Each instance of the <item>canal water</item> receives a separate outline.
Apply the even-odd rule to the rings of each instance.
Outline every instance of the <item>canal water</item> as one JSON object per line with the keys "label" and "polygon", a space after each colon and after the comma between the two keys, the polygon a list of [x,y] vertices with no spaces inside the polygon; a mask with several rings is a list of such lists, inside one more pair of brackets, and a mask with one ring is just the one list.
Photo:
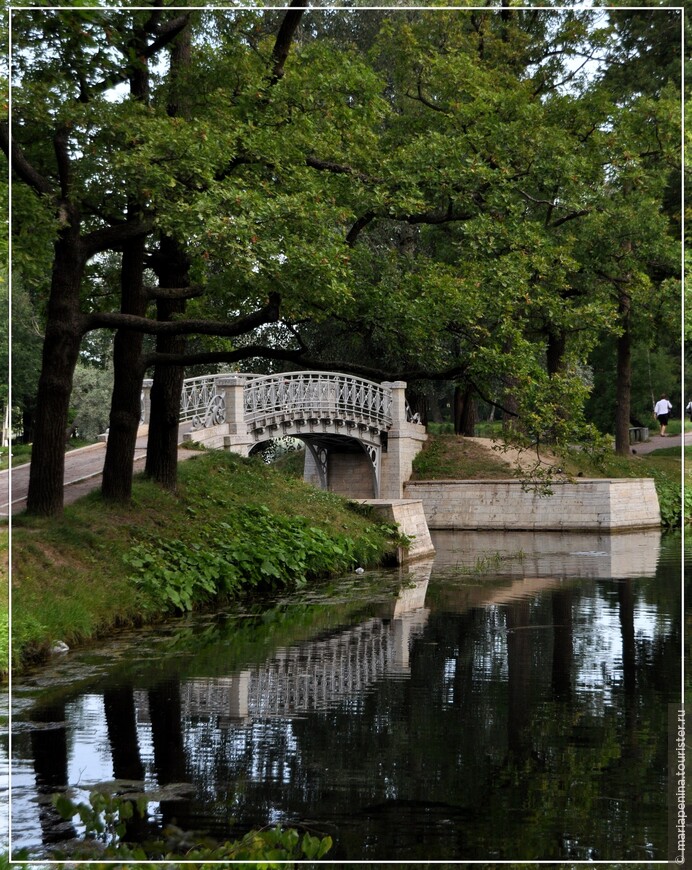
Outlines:
{"label": "canal water", "polygon": [[60,791],[83,801],[94,787],[146,795],[149,826],[175,825],[225,839],[265,825],[294,826],[334,838],[330,859],[346,861],[572,860],[659,861],[667,859],[672,816],[668,806],[670,721],[680,701],[681,541],[652,532],[618,535],[448,533],[435,534],[436,558],[401,569],[345,577],[265,605],[171,621],[152,630],[123,634],[111,643],[64,655],[13,687],[11,761],[11,848],[41,859],[83,832],[79,819],[59,820],[49,798]]}

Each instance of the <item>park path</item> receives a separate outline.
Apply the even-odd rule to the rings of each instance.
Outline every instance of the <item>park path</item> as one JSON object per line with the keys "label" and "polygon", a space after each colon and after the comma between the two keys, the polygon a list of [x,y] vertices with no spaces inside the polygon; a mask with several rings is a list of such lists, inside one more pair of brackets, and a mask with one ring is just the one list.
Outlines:
{"label": "park path", "polygon": [[[663,437],[657,434],[652,434],[647,442],[636,443],[632,445],[632,452],[638,454],[645,454],[662,448],[681,447],[683,442],[682,435],[669,436]],[[692,446],[692,430],[684,434],[684,442],[685,446]]]}
{"label": "park path", "polygon": [[[69,504],[93,490],[100,487],[106,450],[106,442],[100,442],[65,453],[64,492],[64,503]],[[0,521],[9,517],[11,502],[11,514],[21,513],[25,509],[29,481],[30,463],[14,467],[11,472],[7,470],[0,472]],[[143,435],[137,439],[134,460],[134,472],[143,471],[146,457],[147,436]],[[195,455],[194,451],[179,448],[177,460],[182,461]],[[183,430],[181,426],[180,437],[182,438]]]}

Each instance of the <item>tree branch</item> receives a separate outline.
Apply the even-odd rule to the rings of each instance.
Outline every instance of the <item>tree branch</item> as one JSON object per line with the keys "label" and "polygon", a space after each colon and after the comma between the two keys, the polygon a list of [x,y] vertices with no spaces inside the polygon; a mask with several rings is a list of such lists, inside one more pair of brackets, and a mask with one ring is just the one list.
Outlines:
{"label": "tree branch", "polygon": [[12,168],[26,184],[42,195],[53,195],[55,191],[50,181],[38,172],[27,159],[22,150],[13,139],[10,144],[9,125],[7,121],[2,121],[0,125],[0,147],[7,157],[11,160]]}
{"label": "tree branch", "polygon": [[117,247],[128,240],[141,235],[149,234],[153,229],[153,220],[144,220],[140,222],[126,222],[92,231],[83,237],[82,242],[84,253],[89,258],[100,252]]}
{"label": "tree branch", "polygon": [[352,176],[365,183],[372,184],[383,183],[383,179],[374,178],[350,166],[336,163],[331,161],[323,160],[311,155],[306,158],[306,164],[312,168],[337,174],[347,174]]}
{"label": "tree branch", "polygon": [[66,128],[62,125],[55,133],[53,141],[57,164],[61,195],[62,199],[68,199],[70,191],[71,171],[70,159],[68,152],[68,133]]}
{"label": "tree branch", "polygon": [[551,228],[555,228],[567,222],[580,217],[587,216],[592,213],[590,209],[583,209],[571,213],[553,222],[548,226]]}
{"label": "tree branch", "polygon": [[144,359],[147,369],[153,365],[163,365],[186,366],[217,363],[232,363],[254,358],[268,359],[298,365],[310,369],[351,374],[377,381],[398,380],[449,380],[464,374],[467,368],[467,364],[459,364],[436,371],[420,369],[407,369],[396,371],[389,371],[369,366],[360,365],[351,361],[326,361],[309,357],[304,350],[291,350],[280,348],[272,348],[261,345],[248,345],[231,351],[223,351],[181,354],[171,354],[149,353]]}
{"label": "tree branch", "polygon": [[376,216],[374,211],[370,211],[363,215],[357,219],[349,231],[346,237],[346,242],[349,247],[353,247],[361,231],[373,221]]}
{"label": "tree branch", "polygon": [[187,12],[171,20],[158,30],[158,34],[154,40],[147,46],[144,53],[146,59],[150,59],[179,35],[185,28],[188,24],[190,19],[190,12]]}
{"label": "tree branch", "polygon": [[282,21],[272,52],[272,68],[271,85],[275,84],[284,76],[284,67],[288,56],[295,32],[301,20],[305,10],[305,0],[293,0]]}
{"label": "tree branch", "polygon": [[149,299],[162,300],[184,300],[203,296],[205,291],[202,287],[196,286],[176,288],[171,288],[158,286],[147,289],[147,296]]}
{"label": "tree branch", "polygon": [[95,312],[84,317],[82,331],[86,332],[101,328],[129,330],[154,335],[188,335],[192,334],[234,337],[245,334],[259,326],[277,320],[279,316],[280,298],[278,294],[272,293],[267,305],[253,313],[239,317],[231,323],[223,323],[207,320],[183,320],[163,321],[115,312]]}

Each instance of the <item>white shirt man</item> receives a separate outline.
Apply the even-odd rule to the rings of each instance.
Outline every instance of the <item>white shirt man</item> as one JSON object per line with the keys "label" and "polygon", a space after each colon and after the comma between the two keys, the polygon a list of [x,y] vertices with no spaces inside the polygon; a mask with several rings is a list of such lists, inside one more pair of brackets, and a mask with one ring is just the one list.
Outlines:
{"label": "white shirt man", "polygon": [[659,400],[655,405],[654,410],[654,414],[660,425],[660,433],[662,437],[666,437],[666,428],[668,423],[670,411],[672,410],[672,405],[668,399],[667,395],[663,394]]}

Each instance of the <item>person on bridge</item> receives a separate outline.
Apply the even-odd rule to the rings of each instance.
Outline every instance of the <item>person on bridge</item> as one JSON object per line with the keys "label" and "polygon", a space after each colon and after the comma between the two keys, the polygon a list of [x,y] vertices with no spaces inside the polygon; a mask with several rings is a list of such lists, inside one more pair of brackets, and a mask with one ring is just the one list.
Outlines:
{"label": "person on bridge", "polygon": [[672,410],[672,405],[669,400],[667,394],[664,393],[654,407],[654,414],[660,425],[660,433],[662,437],[666,437],[666,428],[668,424],[670,411]]}

